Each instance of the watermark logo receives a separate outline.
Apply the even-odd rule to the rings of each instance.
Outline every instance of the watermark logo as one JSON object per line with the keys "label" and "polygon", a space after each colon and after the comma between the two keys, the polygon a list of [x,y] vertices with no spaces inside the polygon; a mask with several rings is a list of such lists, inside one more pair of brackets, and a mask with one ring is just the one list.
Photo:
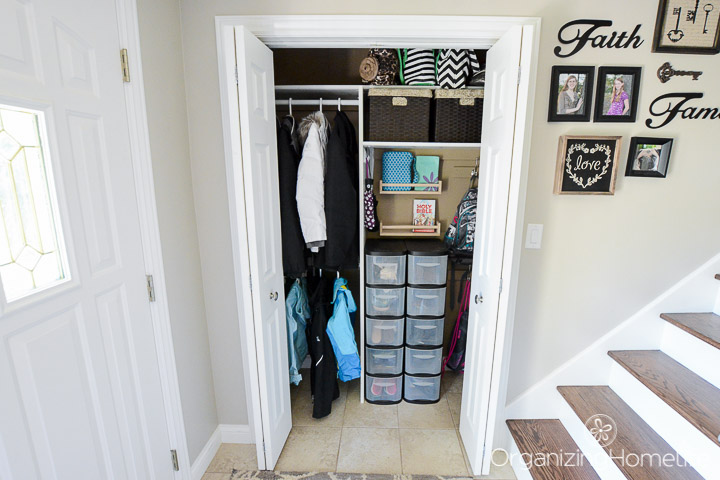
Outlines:
{"label": "watermark logo", "polygon": [[609,416],[602,414],[596,414],[588,419],[585,424],[589,431],[602,447],[608,446],[614,442],[617,436],[617,426],[615,421]]}

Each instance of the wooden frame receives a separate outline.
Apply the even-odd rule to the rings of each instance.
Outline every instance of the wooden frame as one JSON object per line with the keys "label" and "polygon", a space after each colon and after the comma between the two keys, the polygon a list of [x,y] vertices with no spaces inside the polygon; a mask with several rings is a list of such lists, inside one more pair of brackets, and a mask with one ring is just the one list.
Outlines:
{"label": "wooden frame", "polygon": [[[694,11],[694,20],[688,20],[688,16],[693,10],[679,13],[674,29],[666,28],[667,13],[673,4],[673,0],[659,0],[653,39],[652,51],[660,53],[691,54],[716,54],[720,52],[720,5],[709,12]],[[700,34],[712,34],[704,31],[711,28],[715,29],[713,41],[711,46],[698,46],[688,45],[690,36],[685,34],[685,30],[680,29],[682,19],[684,29],[691,28],[700,31]],[[669,40],[678,46],[662,44],[666,35],[669,39],[673,32],[675,40]],[[718,15],[717,20],[708,26],[707,20],[714,11],[714,15]],[[707,5],[713,6],[708,2],[701,2]],[[688,25],[692,21],[692,26]]]}
{"label": "wooden frame", "polygon": [[[628,154],[625,176],[666,178],[669,166],[669,162],[673,143],[673,138],[639,137],[632,137]],[[660,147],[660,154],[653,154],[653,158],[649,161],[657,161],[657,168],[647,169],[642,170],[637,168],[636,164],[638,149],[639,145],[656,145]]]}
{"label": "wooden frame", "polygon": [[[595,66],[575,66],[564,65],[560,66],[553,66],[551,76],[551,82],[548,105],[548,122],[589,122],[593,105],[593,95],[595,87],[594,77],[595,71]],[[582,84],[584,88],[584,94],[580,97],[583,102],[583,113],[579,114],[562,114],[558,113],[558,103],[561,75],[574,75],[576,76],[585,75],[585,80]],[[579,78],[577,80],[578,86],[580,86]]]}
{"label": "wooden frame", "polygon": [[[407,225],[384,225],[381,221],[380,224],[379,236],[402,237],[439,237],[442,233],[442,228],[441,221],[431,226]],[[432,230],[432,232],[415,232],[415,229]]]}
{"label": "wooden frame", "polygon": [[[588,136],[582,135],[576,136],[564,135],[559,138],[556,171],[554,189],[554,194],[614,195],[614,191],[622,137],[618,136]],[[576,174],[577,170],[590,170],[585,179],[581,176],[583,172]],[[581,155],[573,156],[574,152],[581,152]],[[582,154],[590,156],[583,159]],[[569,143],[572,151],[568,152]]]}
{"label": "wooden frame", "polygon": [[[638,106],[638,99],[640,90],[642,67],[602,66],[598,71],[595,103],[594,122],[608,122],[631,123],[636,121]],[[607,75],[621,75],[624,77],[632,75],[631,92],[627,92],[627,88],[622,91],[629,94],[629,111],[627,115],[615,114],[609,114],[604,113],[605,105],[605,80]],[[625,86],[629,82],[624,82]]]}
{"label": "wooden frame", "polygon": [[[395,194],[418,195],[418,194],[425,195],[433,195],[437,196],[442,194],[442,181],[440,180],[436,183],[384,183],[381,179],[379,186],[379,194]],[[405,191],[386,190],[390,187],[411,187],[413,190]],[[415,188],[435,188],[438,190],[414,190]]]}

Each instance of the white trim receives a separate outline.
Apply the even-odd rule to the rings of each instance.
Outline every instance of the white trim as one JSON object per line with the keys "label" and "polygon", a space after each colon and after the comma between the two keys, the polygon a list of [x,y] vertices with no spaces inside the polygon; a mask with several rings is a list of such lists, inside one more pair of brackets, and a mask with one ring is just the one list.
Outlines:
{"label": "white trim", "polygon": [[[489,48],[511,27],[519,25],[533,29],[522,47],[528,47],[530,55],[524,59],[520,88],[526,90],[517,114],[526,116],[517,120],[515,147],[520,154],[513,157],[514,176],[509,207],[516,209],[508,215],[505,249],[507,262],[503,268],[503,277],[508,287],[501,297],[501,304],[506,313],[499,325],[510,329],[498,338],[503,343],[498,353],[506,363],[499,377],[492,380],[492,386],[501,402],[505,397],[507,388],[510,346],[517,286],[528,163],[534,93],[530,86],[537,69],[540,18],[529,17],[435,16],[345,15],[327,15],[259,16],[221,16],[215,17],[224,146],[237,300],[238,304],[238,319],[243,336],[242,340],[248,413],[257,443],[259,469],[264,469],[264,455],[262,451],[262,424],[260,416],[260,400],[254,331],[252,301],[249,281],[250,273],[240,141],[238,98],[235,74],[235,47],[233,29],[242,25],[270,47],[322,47],[327,48],[380,46],[389,47],[410,45],[417,47]],[[504,417],[504,402],[498,405],[497,418]],[[490,439],[494,429],[489,425],[488,430]]]}
{"label": "white trim", "polygon": [[253,444],[255,443],[252,436],[251,430],[249,425],[220,424],[218,428],[221,435],[221,442],[231,444]]}
{"label": "white trim", "polygon": [[128,119],[129,136],[145,268],[147,273],[153,275],[156,299],[150,307],[168,430],[168,436],[171,447],[177,451],[180,470],[175,473],[175,479],[190,480],[190,466],[174,352],[165,278],[154,185],[142,69],[140,41],[136,2],[132,0],[116,0],[120,44],[128,49],[130,69],[132,73],[131,82],[124,84]]}
{"label": "white trim", "polygon": [[209,439],[190,468],[190,480],[202,480],[202,478],[210,464],[217,453],[222,443],[222,434],[219,425]]}

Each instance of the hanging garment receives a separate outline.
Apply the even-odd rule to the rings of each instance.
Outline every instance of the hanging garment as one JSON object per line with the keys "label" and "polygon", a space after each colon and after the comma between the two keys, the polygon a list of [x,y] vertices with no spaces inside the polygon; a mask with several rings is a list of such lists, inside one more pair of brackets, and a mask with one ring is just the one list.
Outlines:
{"label": "hanging garment", "polygon": [[323,418],[331,413],[332,402],[339,397],[339,389],[337,381],[337,364],[332,345],[326,332],[329,318],[329,312],[331,307],[329,299],[330,291],[329,280],[319,279],[310,297],[310,303],[312,315],[311,323],[308,332],[308,341],[312,363],[311,368],[311,389],[313,397],[313,418]]}
{"label": "hanging garment", "polygon": [[311,314],[307,296],[306,283],[305,279],[296,279],[287,295],[285,304],[288,342],[288,353],[290,380],[291,383],[298,385],[302,379],[299,369],[308,353],[308,348],[306,331],[307,321],[311,319]]}
{"label": "hanging garment", "polygon": [[282,119],[278,126],[278,162],[282,247],[283,270],[285,275],[296,278],[303,274],[307,269],[305,254],[305,246],[298,213],[296,198],[297,179],[300,156],[293,141],[294,119],[288,116]]}
{"label": "hanging garment", "polygon": [[347,279],[338,277],[335,281],[333,288],[333,298],[334,310],[327,327],[327,332],[333,348],[338,365],[338,376],[341,381],[346,382],[360,377],[361,369],[359,356],[350,314],[356,312],[357,308],[351,292],[347,287]]}
{"label": "hanging garment", "polygon": [[359,260],[358,190],[358,148],[355,128],[346,114],[339,110],[335,116],[333,129],[328,139],[326,157],[326,168],[324,200],[327,238],[324,249],[320,252],[317,265],[327,269],[338,270],[342,268],[357,268]]}
{"label": "hanging garment", "polygon": [[328,121],[321,112],[316,112],[302,119],[299,129],[300,139],[302,143],[302,155],[298,169],[296,198],[301,228],[306,246],[314,252],[319,251],[319,247],[323,247],[327,239],[324,194],[325,164],[325,157],[328,134]]}

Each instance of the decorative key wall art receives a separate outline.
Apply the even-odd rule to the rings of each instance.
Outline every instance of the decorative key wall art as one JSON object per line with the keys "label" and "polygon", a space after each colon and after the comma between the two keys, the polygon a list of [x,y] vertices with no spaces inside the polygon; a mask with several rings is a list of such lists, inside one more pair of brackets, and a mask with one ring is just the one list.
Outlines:
{"label": "decorative key wall art", "polygon": [[614,195],[615,184],[621,141],[621,136],[574,136],[566,135],[559,138],[554,194],[597,194]]}
{"label": "decorative key wall art", "polygon": [[720,0],[660,0],[658,10],[653,41],[653,52],[689,54],[717,54],[720,50]]}
{"label": "decorative key wall art", "polygon": [[657,74],[658,78],[662,83],[666,83],[674,77],[685,76],[691,76],[693,81],[697,81],[703,73],[702,71],[695,71],[675,70],[669,62],[665,62],[664,64],[659,67]]}
{"label": "decorative key wall art", "polygon": [[638,99],[640,91],[641,67],[599,67],[598,75],[595,105],[594,122],[635,122],[637,113]]}
{"label": "decorative key wall art", "polygon": [[591,114],[594,84],[595,66],[553,66],[548,111],[548,122],[589,122]]}

